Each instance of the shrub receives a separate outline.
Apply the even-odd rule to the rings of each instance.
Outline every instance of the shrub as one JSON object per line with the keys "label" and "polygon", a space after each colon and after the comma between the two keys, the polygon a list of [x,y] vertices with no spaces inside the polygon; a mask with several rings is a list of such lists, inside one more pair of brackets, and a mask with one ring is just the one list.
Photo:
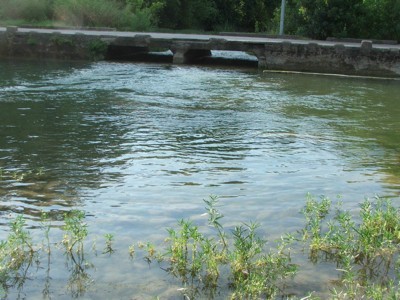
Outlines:
{"label": "shrub", "polygon": [[118,27],[120,24],[121,16],[121,8],[112,1],[96,0],[56,0],[55,5],[55,15],[56,19],[64,22],[67,24],[80,27],[83,26],[103,26]]}
{"label": "shrub", "polygon": [[23,19],[29,21],[41,21],[53,18],[52,17],[52,0],[1,0],[0,17],[3,19]]}
{"label": "shrub", "polygon": [[123,1],[103,0],[56,0],[54,10],[55,18],[69,25],[80,27],[86,26],[91,27],[112,27],[120,29],[141,30],[147,30],[156,23],[156,13],[163,4],[160,2],[156,2],[148,7],[141,0],[127,0],[125,4]]}

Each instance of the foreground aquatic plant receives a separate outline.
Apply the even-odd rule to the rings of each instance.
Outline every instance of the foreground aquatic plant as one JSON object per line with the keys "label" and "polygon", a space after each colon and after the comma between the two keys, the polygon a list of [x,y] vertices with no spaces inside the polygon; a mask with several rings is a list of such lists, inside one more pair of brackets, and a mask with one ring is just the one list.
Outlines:
{"label": "foreground aquatic plant", "polygon": [[390,200],[379,198],[375,201],[365,200],[360,206],[359,218],[355,219],[350,212],[342,209],[340,202],[333,214],[331,210],[331,202],[326,197],[318,201],[309,195],[303,212],[307,221],[303,233],[303,240],[308,243],[310,251],[310,260],[316,263],[322,260],[335,262],[341,275],[337,288],[333,289],[333,294],[338,298],[353,299],[368,295],[374,299],[381,299],[375,295],[381,294],[387,296],[394,293],[398,293],[398,289],[390,288],[398,279],[399,263],[398,259],[400,242],[400,210],[392,205]]}
{"label": "foreground aquatic plant", "polygon": [[272,298],[279,290],[281,281],[296,273],[296,268],[291,262],[290,256],[283,247],[274,252],[265,250],[266,241],[259,237],[255,230],[260,226],[256,223],[238,225],[229,235],[224,229],[220,222],[223,216],[217,209],[218,199],[213,196],[205,201],[210,223],[216,230],[216,235],[207,236],[199,231],[199,227],[188,220],[182,220],[178,222],[178,229],[168,229],[167,250],[162,256],[162,261],[168,265],[163,268],[173,275],[181,279],[185,287],[184,291],[186,296],[192,298],[196,296],[199,290],[208,290],[211,296],[218,285],[222,267],[230,270],[230,285],[233,289],[233,299],[257,299],[261,297]]}
{"label": "foreground aquatic plant", "polygon": [[270,298],[274,297],[278,292],[282,292],[283,283],[286,278],[294,276],[297,270],[297,266],[291,264],[289,243],[291,241],[283,239],[276,250],[265,251],[266,241],[257,236],[256,229],[260,226],[256,222],[235,227],[233,232],[234,242],[232,252],[230,255],[230,263],[232,275],[232,282],[235,289],[233,296],[234,299],[258,299],[262,296]]}
{"label": "foreground aquatic plant", "polygon": [[75,252],[79,255],[83,255],[84,251],[83,246],[83,240],[87,237],[88,233],[87,224],[83,221],[85,217],[85,212],[77,210],[72,210],[64,215],[64,220],[65,224],[63,228],[64,232],[65,232],[64,237],[62,243],[65,247],[67,253],[71,253]]}
{"label": "foreground aquatic plant", "polygon": [[105,243],[105,247],[103,251],[103,253],[112,254],[115,250],[113,246],[114,235],[110,233],[106,233],[104,236],[106,240]]}
{"label": "foreground aquatic plant", "polygon": [[[64,215],[64,221],[65,225],[63,226],[64,234],[62,244],[64,245],[67,262],[66,265],[70,273],[70,277],[67,286],[72,296],[75,298],[82,296],[93,281],[87,271],[89,269],[93,267],[93,265],[85,259],[84,242],[88,235],[88,230],[87,225],[84,221],[85,213],[79,210],[72,210]],[[107,235],[108,241],[108,250],[112,251],[111,243],[113,236],[111,235]]]}
{"label": "foreground aquatic plant", "polygon": [[[47,262],[47,269],[45,272],[45,285],[43,291],[43,296],[48,299],[50,292],[50,273],[52,245],[63,245],[65,250],[66,262],[65,266],[67,267],[70,274],[67,286],[73,297],[78,297],[84,294],[87,288],[93,282],[86,270],[94,266],[85,260],[84,241],[88,235],[87,225],[84,221],[85,215],[83,211],[75,210],[66,213],[64,217],[64,234],[62,242],[51,243],[50,238],[51,223],[48,213],[41,213],[40,226],[44,235],[44,240],[35,244],[28,229],[26,229],[26,223],[23,215],[18,215],[14,220],[10,222],[10,232],[5,240],[0,241],[0,298],[7,298],[9,288],[16,288],[21,291],[26,280],[31,277],[33,273],[32,266],[35,265],[42,268],[43,257],[41,257],[42,252],[46,254]],[[112,244],[113,235],[107,234],[106,249],[110,251],[114,251]]]}
{"label": "foreground aquatic plant", "polygon": [[[400,276],[400,210],[387,199],[378,198],[373,201],[367,200],[360,204],[358,215],[344,209],[340,201],[335,205],[326,197],[317,199],[308,194],[305,207],[302,211],[305,217],[305,227],[299,231],[300,235],[287,234],[270,249],[266,249],[269,244],[259,233],[261,227],[257,222],[242,223],[229,230],[225,229],[222,222],[224,217],[218,209],[218,198],[213,196],[205,200],[209,229],[190,220],[180,220],[175,228],[167,229],[168,235],[165,241],[165,248],[160,252],[152,242],[136,244],[144,253],[145,260],[149,263],[157,261],[162,268],[182,282],[181,292],[189,299],[202,298],[213,299],[221,296],[220,291],[228,291],[232,299],[270,299],[285,294],[285,284],[288,278],[293,277],[300,266],[295,266],[291,261],[292,250],[305,250],[312,262],[316,264],[322,261],[326,268],[331,263],[333,272],[337,272],[339,278],[330,288],[330,299],[400,299],[399,281]],[[73,297],[82,297],[93,282],[89,270],[94,266],[86,260],[85,244],[89,235],[84,212],[75,210],[65,213],[62,242],[51,242],[50,237],[51,222],[48,214],[42,213],[40,225],[45,238],[35,244],[22,216],[18,216],[11,222],[7,238],[0,243],[0,298],[6,298],[10,288],[16,288],[18,293],[23,293],[23,286],[28,278],[32,278],[36,271],[46,266],[43,262],[47,257],[47,268],[45,272],[43,297],[50,297],[50,269],[53,250],[52,246],[61,245],[66,258],[65,266],[68,270],[69,276],[67,287]],[[115,236],[109,233],[104,236],[106,241],[103,254],[111,254],[115,249]],[[136,254],[135,244],[129,246],[129,255],[132,259]],[[302,299],[318,299],[315,292]],[[300,251],[295,255],[301,255],[305,251]]]}
{"label": "foreground aquatic plant", "polygon": [[0,281],[2,293],[5,294],[9,287],[14,286],[22,287],[27,277],[27,272],[37,257],[37,250],[35,250],[32,244],[32,239],[29,232],[24,229],[25,223],[25,219],[20,215],[10,223],[10,232],[6,240],[0,242]]}

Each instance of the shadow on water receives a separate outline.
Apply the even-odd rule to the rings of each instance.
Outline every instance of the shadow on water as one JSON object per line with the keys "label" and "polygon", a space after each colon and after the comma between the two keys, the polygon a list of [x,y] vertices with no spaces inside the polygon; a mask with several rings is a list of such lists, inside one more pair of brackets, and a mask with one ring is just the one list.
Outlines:
{"label": "shadow on water", "polygon": [[[117,117],[123,114],[122,108],[114,104],[118,102],[112,92],[86,89],[86,86],[81,87],[82,82],[62,82],[66,76],[86,70],[87,65],[78,63],[72,64],[50,63],[45,71],[41,64],[18,62],[6,62],[6,72],[1,75],[5,79],[1,81],[0,112],[1,125],[0,136],[0,169],[2,173],[2,179],[0,183],[0,195],[6,199],[12,197],[20,205],[11,205],[8,209],[29,214],[38,214],[38,210],[44,207],[53,207],[74,206],[79,204],[79,187],[100,188],[103,183],[111,182],[121,177],[118,172],[103,172],[103,166],[121,156],[127,150],[122,147],[123,137],[128,130]],[[6,211],[9,203],[2,201],[2,210]],[[34,174],[40,170],[40,175]],[[110,105],[110,99],[114,105]],[[88,100],[90,105],[85,104]]]}
{"label": "shadow on water", "polygon": [[[299,100],[284,107],[284,113],[299,120],[299,124],[307,124],[301,120],[310,119],[314,120],[313,125],[321,132],[328,130],[333,134],[317,136],[321,143],[335,144],[336,149],[343,160],[347,161],[351,168],[363,170],[371,176],[375,171],[384,174],[383,182],[393,191],[393,197],[400,196],[400,173],[399,154],[400,136],[394,128],[400,128],[400,122],[398,117],[400,110],[395,94],[398,89],[398,81],[392,80],[339,78],[335,80],[328,78],[323,78],[312,75],[287,75],[292,78],[287,86],[288,90]],[[304,134],[315,132],[315,128],[303,127]],[[355,84],[358,88],[354,89]]]}

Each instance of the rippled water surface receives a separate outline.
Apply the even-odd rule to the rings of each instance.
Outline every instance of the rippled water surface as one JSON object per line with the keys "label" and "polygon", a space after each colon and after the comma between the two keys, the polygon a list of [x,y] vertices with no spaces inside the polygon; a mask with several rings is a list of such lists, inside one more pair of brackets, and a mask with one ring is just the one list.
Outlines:
{"label": "rippled water surface", "polygon": [[[24,213],[31,228],[37,227],[40,211],[49,212],[56,226],[64,212],[74,208],[85,211],[90,233],[98,237],[97,245],[104,244],[104,233],[114,233],[117,253],[110,257],[97,256],[90,272],[92,283],[80,296],[99,299],[122,298],[176,297],[179,285],[156,267],[129,260],[128,246],[133,242],[150,240],[160,244],[166,235],[165,227],[174,226],[179,218],[191,218],[205,225],[203,199],[212,194],[219,195],[226,228],[243,221],[254,220],[261,224],[261,232],[271,240],[288,231],[299,229],[304,224],[300,212],[307,193],[332,197],[341,194],[346,207],[354,210],[364,198],[378,195],[391,197],[396,204],[400,199],[400,82],[379,80],[264,73],[254,71],[163,65],[102,62],[96,63],[77,63],[14,61],[0,61],[0,169],[3,175],[0,184],[0,237],[6,237],[9,221],[18,213]],[[51,295],[57,299],[75,296],[65,285],[69,275],[55,267],[51,271]],[[26,283],[22,291],[10,291],[12,297],[20,293],[41,298],[46,279],[44,271]],[[330,275],[321,274],[321,283],[306,272],[294,285],[293,291],[304,291],[323,288]]]}

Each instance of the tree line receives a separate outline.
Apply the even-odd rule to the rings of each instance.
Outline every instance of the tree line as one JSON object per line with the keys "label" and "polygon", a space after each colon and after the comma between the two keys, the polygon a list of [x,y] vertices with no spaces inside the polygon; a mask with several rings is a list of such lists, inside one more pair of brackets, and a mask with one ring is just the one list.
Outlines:
{"label": "tree line", "polygon": [[[139,30],[163,29],[168,30],[192,30],[220,32],[225,31],[250,32],[259,32],[277,35],[279,27],[281,0],[0,0],[0,20],[17,19],[39,22],[48,21],[76,26],[108,26],[120,29]],[[302,36],[319,39],[324,39],[328,37],[351,38],[366,38],[400,40],[400,0],[286,0],[285,34]]]}
{"label": "tree line", "polygon": [[[285,34],[306,36],[311,38],[324,39],[328,37],[350,38],[367,38],[400,40],[400,0],[286,0],[285,29]],[[272,34],[278,33],[280,17],[281,0],[163,0],[163,6],[159,15],[159,26],[176,29],[194,28],[203,30],[226,31],[264,32]],[[146,0],[151,3],[155,0]]]}

